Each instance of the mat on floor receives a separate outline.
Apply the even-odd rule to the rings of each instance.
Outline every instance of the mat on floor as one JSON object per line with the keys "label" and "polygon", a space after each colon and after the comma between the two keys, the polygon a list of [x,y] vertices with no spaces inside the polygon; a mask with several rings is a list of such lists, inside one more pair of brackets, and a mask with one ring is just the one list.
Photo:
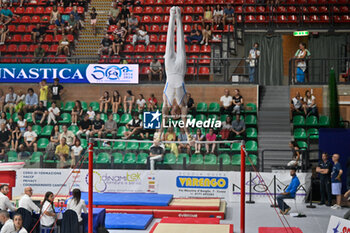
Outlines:
{"label": "mat on floor", "polygon": [[191,217],[186,218],[182,217],[183,218],[175,217],[165,217],[161,219],[160,223],[170,223],[187,224],[220,224],[220,219],[214,218],[189,218]]}
{"label": "mat on floor", "polygon": [[117,214],[108,213],[106,216],[105,223],[105,227],[108,229],[139,229],[141,230],[146,229],[151,222],[153,218],[153,215],[133,214]]}
{"label": "mat on floor", "polygon": [[231,224],[221,224],[223,225],[217,224],[184,224],[162,223],[156,223],[152,229],[151,229],[150,233],[233,233],[233,225]]}
{"label": "mat on floor", "polygon": [[294,227],[289,228],[279,227],[259,227],[258,232],[261,233],[303,233],[300,228]]}
{"label": "mat on floor", "polygon": [[[172,199],[173,195],[163,194],[158,194],[138,193],[93,193],[93,204],[98,206],[103,205],[112,205],[131,206],[129,205],[136,206],[168,206]],[[88,205],[88,193],[84,192],[81,197]]]}

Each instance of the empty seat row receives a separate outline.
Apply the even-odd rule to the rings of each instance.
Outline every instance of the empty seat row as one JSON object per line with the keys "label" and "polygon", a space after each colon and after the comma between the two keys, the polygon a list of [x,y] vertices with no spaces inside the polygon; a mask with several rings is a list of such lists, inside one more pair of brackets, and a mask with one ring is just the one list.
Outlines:
{"label": "empty seat row", "polygon": [[[52,7],[41,7],[39,6],[35,8],[33,7],[24,7],[10,8],[14,13],[19,15],[22,14],[32,14],[37,15],[46,14],[50,15],[53,9]],[[69,14],[72,12],[73,8],[74,7],[68,7],[64,8],[60,6],[56,8],[60,14]],[[78,14],[83,14],[84,12],[84,8],[79,6],[78,5],[77,10]]]}

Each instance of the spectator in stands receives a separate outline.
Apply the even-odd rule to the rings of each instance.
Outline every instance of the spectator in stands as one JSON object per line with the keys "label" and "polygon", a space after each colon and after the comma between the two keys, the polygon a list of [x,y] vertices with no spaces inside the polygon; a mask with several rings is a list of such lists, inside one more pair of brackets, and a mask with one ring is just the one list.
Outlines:
{"label": "spectator in stands", "polygon": [[[166,141],[176,141],[176,135],[173,127],[170,127],[168,128],[163,140]],[[170,149],[170,152],[174,154],[177,158],[178,156],[178,149],[177,144],[173,143],[167,143],[166,142],[165,147]]]}
{"label": "spectator in stands", "polygon": [[203,37],[201,32],[198,28],[198,24],[194,24],[191,31],[190,35],[186,37],[189,44],[190,43],[199,43],[201,42]]}
{"label": "spectator in stands", "polygon": [[48,110],[48,113],[47,124],[50,125],[52,121],[55,124],[57,124],[57,120],[60,115],[60,109],[57,107],[55,102],[52,102],[51,106]]}
{"label": "spectator in stands", "polygon": [[305,61],[308,56],[310,56],[310,54],[308,54],[308,50],[306,49],[306,45],[303,41],[299,44],[299,48],[295,54],[294,57],[296,64],[297,69],[296,74],[295,76],[294,74],[294,81],[295,83],[300,82],[304,82],[305,80],[305,75],[307,67],[306,61]]}
{"label": "spectator in stands", "polygon": [[117,125],[116,121],[113,120],[113,114],[111,114],[108,116],[108,120],[105,122],[105,126],[103,132],[103,138],[106,138],[107,136],[107,134],[112,134],[112,138],[114,139],[116,138],[117,130]]}
{"label": "spectator in stands", "polygon": [[35,28],[33,28],[31,33],[33,42],[36,43],[37,43],[37,40],[42,41],[42,38],[45,36],[47,28],[48,27],[42,26],[38,23]]}
{"label": "spectator in stands", "polygon": [[9,34],[9,30],[7,25],[4,25],[0,30],[0,45],[1,45],[5,44],[6,40],[7,39]]}
{"label": "spectator in stands", "polygon": [[204,141],[205,137],[204,133],[203,135],[201,130],[199,127],[196,131],[196,134],[193,135],[193,138],[196,142],[194,146],[195,148],[195,153],[200,153],[201,147],[202,146],[201,143],[197,143],[197,141]]}
{"label": "spectator in stands", "polygon": [[231,113],[233,109],[232,102],[232,96],[229,95],[229,91],[230,90],[226,89],[224,91],[224,96],[221,96],[220,101],[220,110],[221,114],[227,113]]}
{"label": "spectator in stands", "polygon": [[150,169],[153,170],[154,170],[155,166],[155,162],[157,161],[161,161],[163,158],[163,154],[164,156],[165,149],[164,145],[160,142],[159,138],[158,138],[154,140],[153,144],[150,148]]}
{"label": "spectator in stands", "polygon": [[332,159],[334,164],[332,170],[331,176],[332,190],[332,195],[335,195],[336,197],[336,204],[331,207],[333,209],[341,209],[341,194],[342,184],[341,177],[343,173],[343,171],[340,163],[339,162],[340,155],[338,154],[333,154]]}
{"label": "spectator in stands", "polygon": [[54,202],[54,196],[52,192],[46,192],[44,198],[44,199],[40,208],[40,212],[41,216],[40,221],[40,225],[46,228],[48,227],[52,227],[54,225],[56,218],[55,210],[53,202]]}
{"label": "spectator in stands", "polygon": [[31,197],[33,193],[33,189],[30,187],[28,186],[24,188],[24,195],[20,198],[19,203],[19,208],[23,208],[27,210],[32,214],[33,212],[38,213],[40,212],[40,208],[35,204],[31,198]]}
{"label": "spectator in stands", "polygon": [[107,51],[108,55],[109,56],[110,56],[112,52],[112,41],[109,37],[108,33],[107,32],[104,38],[103,38],[101,42],[101,46],[99,50],[99,55],[102,56],[104,52],[105,54]]}
{"label": "spectator in stands", "polygon": [[227,140],[229,138],[230,134],[230,133],[232,130],[232,120],[231,116],[227,116],[225,120],[225,121],[222,122],[222,128],[220,132],[221,138],[223,140]]}
{"label": "spectator in stands", "polygon": [[134,17],[136,16],[132,13],[130,13],[130,17],[128,19],[128,33],[130,34],[135,32],[135,31],[138,27],[139,22],[138,21],[137,17]]}
{"label": "spectator in stands", "polygon": [[232,103],[233,109],[232,113],[235,114],[241,114],[241,112],[243,109],[243,105],[244,103],[243,98],[240,94],[240,93],[239,89],[235,89],[234,92],[234,96],[232,98]]}
{"label": "spectator in stands", "polygon": [[119,55],[121,50],[122,50],[122,47],[124,43],[123,39],[121,38],[119,34],[115,34],[114,37],[112,44],[112,49],[115,56],[118,56]]}
{"label": "spectator in stands", "polygon": [[19,90],[16,101],[15,110],[18,113],[22,113],[22,111],[25,105],[25,98],[26,96],[24,92],[22,91],[24,90]]}
{"label": "spectator in stands", "polygon": [[[0,210],[5,211],[7,212],[8,210],[15,211],[17,210],[15,206],[12,204],[7,196],[9,192],[9,185],[7,184],[4,184],[0,185]],[[4,222],[0,222],[3,224],[4,224]]]}
{"label": "spectator in stands", "polygon": [[59,126],[57,125],[55,125],[52,130],[51,132],[50,141],[46,148],[46,150],[47,158],[51,160],[55,159],[55,150],[58,145],[59,145],[60,139],[60,135]]}
{"label": "spectator in stands", "polygon": [[0,23],[5,25],[9,24],[12,20],[12,17],[19,17],[19,15],[13,14],[13,12],[9,9],[8,8],[8,3],[4,3],[3,6],[2,10],[0,12]]}
{"label": "spectator in stands", "polygon": [[6,126],[7,122],[7,116],[6,112],[1,112],[0,125],[3,124],[5,124]]}
{"label": "spectator in stands", "polygon": [[25,150],[29,151],[33,151],[36,152],[37,150],[37,143],[36,143],[38,135],[33,131],[32,130],[32,126],[30,125],[28,125],[27,130],[24,134],[24,144],[21,144],[19,148],[22,152]]}
{"label": "spectator in stands", "polygon": [[316,99],[314,95],[311,94],[310,90],[306,90],[304,99],[304,107],[303,105],[305,115],[307,116],[312,115],[318,115],[318,111],[316,103]]}
{"label": "spectator in stands", "polygon": [[159,76],[159,81],[161,81],[163,76],[163,70],[161,64],[158,60],[159,59],[155,58],[151,61],[150,66],[148,72],[147,70],[149,81],[153,80],[152,79],[153,74],[154,75]]}
{"label": "spectator in stands", "polygon": [[22,134],[19,128],[15,122],[14,124],[12,117],[9,121],[10,125],[11,137],[12,138],[11,143],[11,150],[17,151],[19,139],[21,139],[22,135]]}
{"label": "spectator in stands", "polygon": [[75,101],[75,106],[73,108],[71,113],[72,119],[72,125],[77,125],[78,120],[80,120],[80,119],[83,115],[84,110],[83,109],[80,101],[78,100]]}
{"label": "spectator in stands", "polygon": [[33,88],[29,88],[27,92],[27,94],[25,98],[25,103],[24,110],[25,114],[27,112],[32,112],[38,105],[38,97],[36,93],[35,94]]}
{"label": "spectator in stands", "polygon": [[14,91],[13,87],[9,87],[9,92],[10,93],[6,94],[5,101],[4,111],[6,112],[8,110],[11,115],[12,115],[15,108],[17,99],[17,95],[14,92]]}
{"label": "spectator in stands", "polygon": [[45,50],[42,46],[42,44],[39,40],[38,45],[38,46],[34,51],[34,58],[35,56],[34,62],[37,63],[43,63],[43,62],[45,55],[46,51]]}
{"label": "spectator in stands", "polygon": [[70,56],[70,48],[69,50],[70,43],[65,34],[64,35],[63,33],[62,38],[59,42],[59,45],[57,49],[56,56],[60,55],[62,54],[66,56]]}
{"label": "spectator in stands", "polygon": [[0,223],[2,224],[1,233],[11,233],[16,232],[15,229],[15,227],[13,221],[10,217],[9,212],[8,212],[4,210],[0,210]]}
{"label": "spectator in stands", "polygon": [[281,214],[285,215],[289,212],[291,208],[282,200],[287,199],[294,199],[296,195],[297,190],[300,184],[300,182],[297,176],[296,175],[296,168],[292,167],[290,171],[290,175],[292,176],[292,179],[286,190],[284,192],[277,196],[278,208],[279,206],[280,212]]}
{"label": "spectator in stands", "polygon": [[115,1],[112,5],[112,7],[109,12],[109,17],[111,17],[109,18],[114,17],[118,18],[120,13],[120,11],[118,7],[116,2]]}
{"label": "spectator in stands", "polygon": [[178,144],[178,151],[181,153],[183,149],[186,149],[186,153],[189,154],[191,153],[191,147],[189,143],[186,143],[188,141],[187,136],[185,132],[184,128],[180,128],[180,132],[178,136],[178,141],[181,142],[186,142],[184,143],[182,143]]}
{"label": "spectator in stands", "polygon": [[77,26],[76,24],[76,29],[79,30],[83,27],[84,27],[84,23],[81,19],[79,13],[77,11],[77,6],[75,6],[77,5],[73,6],[73,10],[69,13],[74,16],[74,21],[75,19]]}
{"label": "spectator in stands", "polygon": [[89,120],[89,115],[87,114],[85,115],[84,116],[84,117],[82,121],[80,121],[79,126],[79,130],[76,135],[81,141],[81,134],[85,134],[86,136],[87,141],[90,134],[90,132],[92,128],[92,123],[90,119]]}
{"label": "spectator in stands", "polygon": [[5,128],[7,127],[6,126],[3,122],[0,126],[0,155],[3,156],[5,155],[5,152],[9,149],[11,140],[11,134],[9,130]]}
{"label": "spectator in stands", "polygon": [[[326,204],[326,196],[327,198],[327,206],[331,206],[332,201],[331,190],[331,177],[332,165],[330,161],[328,159],[328,154],[324,152],[323,154],[322,152],[322,159],[320,160],[315,172],[319,173],[320,179],[320,190],[321,200],[319,204],[319,205],[323,205]],[[346,193],[344,196],[346,197]]]}
{"label": "spectator in stands", "polygon": [[255,42],[253,47],[249,52],[248,60],[249,62],[249,79],[251,83],[254,83],[255,78],[256,74],[255,75],[256,68],[258,65],[258,60],[260,56],[259,43]]}
{"label": "spectator in stands", "polygon": [[101,118],[101,114],[99,112],[96,116],[96,118],[92,123],[92,129],[90,133],[90,137],[94,137],[94,134],[97,134],[99,139],[100,138],[101,138],[103,131],[104,131],[105,123]]}
{"label": "spectator in stands", "polygon": [[127,30],[123,27],[122,27],[120,23],[117,23],[116,28],[113,33],[114,35],[118,35],[123,41],[124,43],[127,34]]}
{"label": "spectator in stands", "polygon": [[99,100],[100,102],[100,112],[105,111],[103,112],[107,113],[109,105],[110,105],[111,101],[111,99],[108,91],[105,91],[103,95],[104,96],[101,96]]}
{"label": "spectator in stands", "polygon": [[296,112],[300,113],[302,110],[304,105],[303,98],[301,96],[299,91],[297,91],[295,97],[292,98],[291,102],[291,106],[290,106],[292,113],[295,112]]}
{"label": "spectator in stands", "polygon": [[95,35],[96,37],[97,32],[96,27],[97,21],[97,17],[98,13],[96,11],[95,7],[92,7],[92,10],[90,14],[90,23],[92,27],[93,32]]}
{"label": "spectator in stands", "polygon": [[216,6],[213,13],[213,24],[219,26],[222,22],[223,17],[224,13],[224,12],[220,5],[219,4],[217,5]]}
{"label": "spectator in stands", "polygon": [[187,93],[187,103],[188,113],[191,113],[192,115],[196,115],[196,110],[195,103],[192,97],[191,98],[191,93]]}
{"label": "spectator in stands", "polygon": [[200,44],[204,44],[205,42],[205,45],[208,45],[210,38],[211,40],[212,35],[211,26],[210,24],[206,24],[202,31],[203,38]]}
{"label": "spectator in stands", "polygon": [[124,97],[123,103],[124,105],[124,112],[127,113],[127,111],[130,115],[131,114],[133,106],[135,102],[135,96],[133,95],[131,90],[127,90],[126,93],[127,93]]}
{"label": "spectator in stands", "polygon": [[117,16],[114,16],[110,17],[108,22],[110,26],[111,25],[118,25],[116,24],[120,21],[119,20]]}
{"label": "spectator in stands", "polygon": [[73,169],[76,163],[76,156],[79,159],[80,158],[83,151],[83,149],[81,145],[81,141],[78,139],[76,139],[74,144],[71,148],[71,166]]}
{"label": "spectator in stands", "polygon": [[49,6],[53,6],[51,7],[56,6],[59,4],[59,5],[63,5],[62,1],[54,0],[47,0],[46,3],[47,8]]}
{"label": "spectator in stands", "polygon": [[210,5],[207,5],[205,8],[205,10],[203,14],[202,23],[202,27],[205,28],[206,24],[211,23],[212,23],[213,19],[213,13],[211,9]]}
{"label": "spectator in stands", "polygon": [[2,89],[0,89],[0,112],[3,112],[5,103],[5,95]]}
{"label": "spectator in stands", "polygon": [[28,233],[26,229],[23,226],[23,219],[21,214],[17,213],[13,215],[13,220],[15,231],[17,233]]}
{"label": "spectator in stands", "polygon": [[126,17],[125,19],[125,16],[121,14],[119,20],[118,24],[119,22],[121,26],[122,27],[126,29],[128,28],[128,21]]}
{"label": "spectator in stands", "polygon": [[301,166],[301,162],[302,158],[300,151],[300,149],[298,145],[295,141],[291,141],[289,144],[290,149],[291,147],[292,153],[292,160],[286,165],[290,167]]}
{"label": "spectator in stands", "polygon": [[17,121],[17,126],[18,126],[20,131],[23,133],[24,133],[27,126],[27,120],[25,119],[24,118],[22,113],[21,113],[17,115],[18,120]]}
{"label": "spectator in stands", "polygon": [[69,147],[66,143],[66,139],[63,137],[62,137],[58,146],[56,146],[55,155],[59,157],[60,161],[60,167],[64,167],[64,165],[69,154]]}
{"label": "spectator in stands", "polygon": [[118,91],[116,89],[114,92],[113,90],[113,95],[111,100],[112,102],[112,113],[118,113],[119,106],[121,105],[122,99]]}
{"label": "spectator in stands", "polygon": [[74,14],[70,14],[69,17],[70,18],[66,21],[68,24],[68,34],[73,34],[73,35],[79,31],[79,22],[74,16]]}
{"label": "spectator in stands", "polygon": [[150,42],[149,39],[149,35],[148,35],[144,25],[141,25],[141,27],[136,29],[136,31],[134,35],[133,36],[133,41],[130,43],[134,46],[135,45],[137,41],[142,40],[146,41],[145,42],[145,45],[148,46]]}
{"label": "spectator in stands", "polygon": [[83,220],[81,216],[82,212],[87,213],[87,210],[85,202],[82,198],[81,200],[81,193],[80,189],[75,188],[72,192],[72,198],[68,200],[67,207],[68,210],[72,210],[75,211],[78,217],[79,227],[79,233],[83,233]]}
{"label": "spectator in stands", "polygon": [[[209,129],[209,131],[206,135],[206,140],[207,142],[216,141],[216,139],[217,135],[215,134],[213,129],[211,129],[213,128]],[[215,154],[215,150],[216,144],[214,143],[206,143],[205,145],[206,149],[206,153],[209,153],[210,146],[211,144],[211,153]]]}
{"label": "spectator in stands", "polygon": [[48,113],[45,106],[44,107],[44,102],[42,101],[41,100],[34,110],[32,114],[32,118],[33,124],[36,124],[37,121],[40,121],[40,124],[44,124],[43,123]]}
{"label": "spectator in stands", "polygon": [[87,113],[86,113],[88,116],[88,120],[89,118],[92,122],[93,121],[95,117],[95,113],[92,108],[91,105],[88,109]]}
{"label": "spectator in stands", "polygon": [[144,98],[143,94],[139,94],[138,99],[136,101],[137,108],[139,112],[143,112],[146,107],[146,100]]}
{"label": "spectator in stands", "polygon": [[232,23],[233,25],[234,21],[234,9],[232,5],[231,4],[227,4],[227,6],[228,7],[224,8],[224,12],[223,21],[224,26],[228,23]]}
{"label": "spectator in stands", "polygon": [[155,111],[157,108],[157,99],[156,99],[154,94],[152,93],[150,96],[149,100],[148,98],[148,110],[151,111]]}
{"label": "spectator in stands", "polygon": [[246,128],[245,123],[244,121],[240,119],[240,115],[238,113],[236,116],[236,121],[235,119],[232,123],[232,127],[231,132],[229,138],[233,140],[234,139],[238,136],[245,138],[245,132]]}
{"label": "spectator in stands", "polygon": [[57,5],[54,5],[51,12],[50,17],[50,24],[55,24],[56,20],[60,20],[61,18],[60,12],[58,10]]}
{"label": "spectator in stands", "polygon": [[56,102],[57,106],[61,107],[61,95],[65,92],[63,91],[64,87],[60,84],[59,83],[59,79],[57,78],[54,79],[54,84],[50,86],[50,92],[52,97],[51,100]]}
{"label": "spectator in stands", "polygon": [[70,147],[74,145],[76,140],[77,140],[74,134],[71,130],[68,130],[68,127],[65,125],[63,125],[62,128],[62,132],[59,136],[59,140],[63,138],[67,139],[66,140],[66,144]]}
{"label": "spectator in stands", "polygon": [[126,5],[124,5],[123,4],[122,9],[120,13],[120,19],[122,15],[123,17],[124,15],[125,20],[126,19],[130,17],[130,12]]}
{"label": "spectator in stands", "polygon": [[142,121],[139,117],[139,113],[138,112],[134,112],[133,115],[133,119],[126,124],[126,127],[129,131],[124,132],[124,136],[123,139],[128,139],[132,136],[134,135],[136,136],[139,134],[142,139],[144,139],[144,136],[142,128]]}

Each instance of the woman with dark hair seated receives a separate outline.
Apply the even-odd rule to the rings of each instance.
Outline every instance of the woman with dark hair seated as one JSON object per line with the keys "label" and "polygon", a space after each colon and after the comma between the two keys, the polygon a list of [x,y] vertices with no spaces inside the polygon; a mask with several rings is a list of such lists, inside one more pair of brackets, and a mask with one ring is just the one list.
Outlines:
{"label": "woman with dark hair seated", "polygon": [[295,141],[291,141],[289,144],[289,146],[291,149],[293,153],[293,155],[292,159],[287,165],[288,167],[292,167],[301,166],[302,158],[300,151],[300,149],[298,145]]}

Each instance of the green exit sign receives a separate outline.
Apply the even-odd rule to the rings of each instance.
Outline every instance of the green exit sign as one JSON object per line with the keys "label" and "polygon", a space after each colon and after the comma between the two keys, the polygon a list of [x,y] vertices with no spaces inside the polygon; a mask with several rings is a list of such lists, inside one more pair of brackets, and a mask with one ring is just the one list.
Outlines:
{"label": "green exit sign", "polygon": [[309,35],[309,31],[294,31],[293,34],[295,36],[308,36]]}

